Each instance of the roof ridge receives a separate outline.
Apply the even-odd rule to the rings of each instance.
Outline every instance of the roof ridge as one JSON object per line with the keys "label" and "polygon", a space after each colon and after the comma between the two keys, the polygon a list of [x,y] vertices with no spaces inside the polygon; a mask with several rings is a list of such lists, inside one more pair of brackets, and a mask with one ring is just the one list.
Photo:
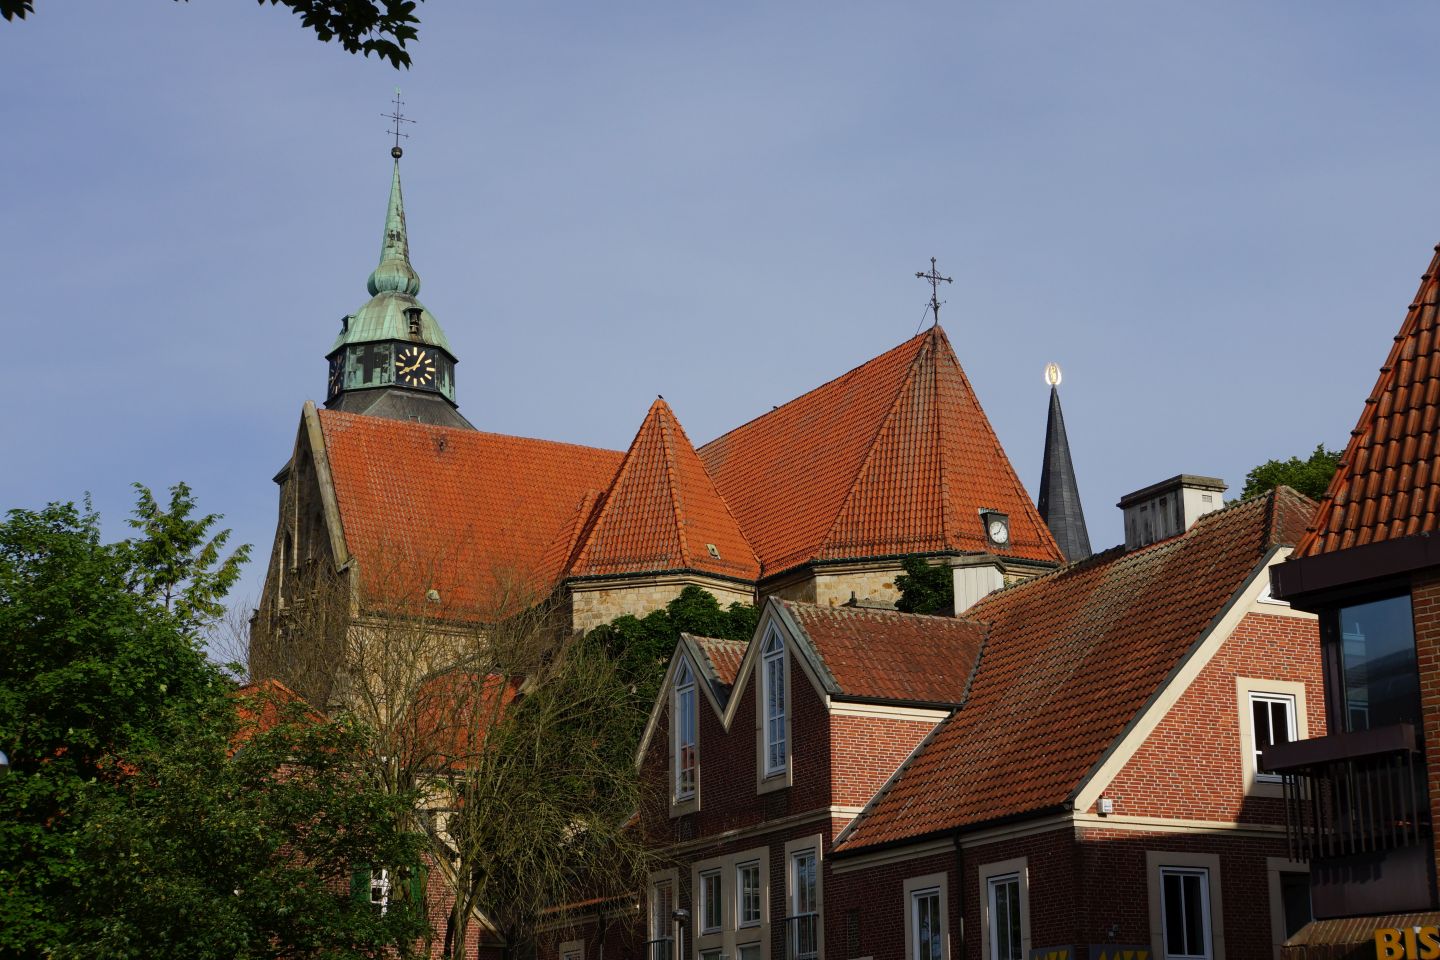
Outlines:
{"label": "roof ridge", "polygon": [[845,372],[811,388],[774,407],[755,416],[737,425],[708,441],[696,450],[708,447],[729,436],[812,394],[845,380],[889,354],[899,351],[909,344],[925,337],[937,327],[932,327],[858,364]]}
{"label": "roof ridge", "polygon": [[[868,468],[877,454],[882,439],[889,433],[899,407],[908,395],[908,388],[915,378],[917,368],[923,358],[932,352],[933,342],[921,346],[910,360],[907,369],[885,414],[880,420],[866,448],[865,455],[860,459],[846,495],[840,502],[828,528],[816,547],[817,554],[822,553],[835,536],[837,527],[846,516],[849,508],[868,472]],[[918,336],[932,341],[933,328]],[[944,515],[942,506],[942,532],[944,527]]]}
{"label": "roof ridge", "polygon": [[943,330],[937,326],[931,329],[938,331],[938,339],[948,350],[948,354],[954,361],[955,373],[959,378],[962,386],[973,402],[979,422],[991,444],[1000,454],[999,460],[1012,485],[1012,491],[1023,509],[1030,514],[1042,542],[1046,539],[1057,556],[1063,560],[1064,556],[1029,493],[1020,480],[1010,459],[993,428],[953,348]]}
{"label": "roof ridge", "polygon": [[670,496],[680,555],[683,565],[688,567],[693,565],[685,528],[685,513],[676,472],[675,453],[668,423],[675,420],[673,412],[662,396],[652,403],[651,411],[655,416],[660,432],[662,450],[665,466],[665,476]]}
{"label": "roof ridge", "polygon": [[362,421],[367,424],[376,421],[403,429],[419,428],[428,431],[443,431],[449,435],[507,440],[516,440],[544,445],[623,455],[623,451],[611,448],[514,434],[507,434],[462,427],[376,417],[350,411],[320,407],[316,410],[324,419]]}
{"label": "roof ridge", "polygon": [[594,534],[608,514],[615,502],[613,495],[629,472],[633,465],[636,446],[645,429],[646,424],[650,418],[650,411],[646,415],[625,453],[601,500],[594,511],[592,520],[588,523],[575,553],[573,562],[568,565],[564,573],[570,573],[583,562],[588,555],[592,546]]}
{"label": "roof ridge", "polygon": [[[1421,276],[1420,283],[1378,375],[1375,384],[1367,398],[1356,426],[1352,430],[1335,472],[1322,496],[1305,535],[1295,549],[1294,555],[1298,557],[1308,556],[1316,552],[1317,546],[1323,547],[1327,529],[1338,496],[1348,484],[1350,473],[1364,438],[1374,426],[1379,409],[1381,396],[1393,386],[1405,346],[1415,334],[1425,306],[1435,304],[1436,279],[1440,272],[1440,244],[1436,244],[1430,265]],[[1431,294],[1429,304],[1424,299],[1428,287]]]}

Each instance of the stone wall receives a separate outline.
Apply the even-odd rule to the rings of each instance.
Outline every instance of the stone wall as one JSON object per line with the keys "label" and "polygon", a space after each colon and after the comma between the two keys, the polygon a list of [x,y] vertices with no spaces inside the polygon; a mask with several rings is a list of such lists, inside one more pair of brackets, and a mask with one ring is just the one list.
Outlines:
{"label": "stone wall", "polygon": [[573,630],[586,632],[626,614],[642,617],[665,606],[677,597],[686,586],[698,585],[714,595],[723,608],[735,602],[751,605],[754,601],[753,590],[746,585],[697,577],[674,576],[670,577],[652,577],[618,580],[572,582],[569,586]]}

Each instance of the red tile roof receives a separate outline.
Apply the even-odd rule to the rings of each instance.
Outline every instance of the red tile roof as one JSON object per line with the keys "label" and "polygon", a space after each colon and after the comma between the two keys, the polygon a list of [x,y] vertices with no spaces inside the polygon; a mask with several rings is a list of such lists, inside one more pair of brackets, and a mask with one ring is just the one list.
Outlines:
{"label": "red tile roof", "polygon": [[834,682],[835,693],[845,696],[940,704],[960,704],[985,639],[985,625],[966,619],[917,615],[865,608],[830,607],[782,600],[784,608],[819,655]]}
{"label": "red tile roof", "polygon": [[718,681],[727,688],[733,686],[743,657],[749,642],[696,636],[692,638],[708,660]]}
{"label": "red tile roof", "polygon": [[1315,515],[1312,530],[1297,547],[1296,556],[1308,557],[1356,546],[1437,530],[1440,526],[1440,449],[1435,442],[1440,433],[1440,324],[1437,320],[1437,295],[1440,291],[1440,250],[1439,246],[1425,274],[1342,457],[1341,464]]}
{"label": "red tile roof", "polygon": [[1120,547],[1081,563],[994,594],[968,610],[965,617],[988,624],[989,637],[966,702],[909,761],[854,825],[838,848],[855,849],[943,832],[1008,816],[1055,807],[1065,801],[1205,631],[1271,547],[1299,540],[1314,504],[1285,487],[1274,493],[1204,516],[1185,534],[1128,554]]}
{"label": "red tile roof", "polygon": [[982,508],[1008,513],[1011,524],[1011,555],[1059,563],[1060,553],[1001,447],[942,330],[936,326],[842,376],[704,445],[699,453],[761,561],[766,577],[812,560],[897,555],[921,552],[990,551],[978,513]]}
{"label": "red tile roof", "polygon": [[583,497],[608,487],[623,456],[614,451],[323,410],[319,416],[347,547],[359,560],[365,595],[381,602],[401,601],[417,590],[437,589],[446,612],[486,612],[504,592],[530,594],[531,602],[558,579],[557,558],[564,557],[554,544],[572,531]]}
{"label": "red tile roof", "polygon": [[759,562],[670,407],[662,398],[654,401],[623,460],[610,487],[575,552],[569,571],[570,576],[610,575],[673,570],[695,570],[753,581],[759,574]]}

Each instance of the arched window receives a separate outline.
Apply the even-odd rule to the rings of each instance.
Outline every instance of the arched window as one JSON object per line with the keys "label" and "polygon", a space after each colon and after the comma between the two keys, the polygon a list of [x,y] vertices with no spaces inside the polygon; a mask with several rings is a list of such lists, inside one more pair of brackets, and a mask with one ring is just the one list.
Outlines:
{"label": "arched window", "polygon": [[767,776],[784,772],[787,764],[788,750],[786,719],[787,698],[785,670],[786,666],[784,644],[777,632],[771,631],[762,650],[762,692],[764,707],[765,756],[765,772]]}
{"label": "arched window", "polygon": [[679,801],[695,797],[697,781],[697,753],[696,748],[697,708],[695,679],[687,659],[682,658],[677,669],[675,681],[673,724],[673,742],[674,800]]}

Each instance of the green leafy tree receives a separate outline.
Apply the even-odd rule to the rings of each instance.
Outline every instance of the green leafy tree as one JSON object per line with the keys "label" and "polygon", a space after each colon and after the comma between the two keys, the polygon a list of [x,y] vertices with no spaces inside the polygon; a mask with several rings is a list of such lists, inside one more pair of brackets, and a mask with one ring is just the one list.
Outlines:
{"label": "green leafy tree", "polygon": [[230,535],[230,530],[210,531],[221,518],[215,514],[194,517],[196,503],[190,488],[182,482],[171,487],[168,510],[160,506],[150,489],[136,482],[137,506],[129,524],[142,536],[123,542],[133,572],[131,588],[145,598],[164,607],[186,629],[204,628],[218,621],[226,611],[222,601],[241,574],[252,548],[244,544],[222,560],[222,553]]}
{"label": "green leafy tree", "polygon": [[759,608],[736,602],[723,609],[713,594],[696,585],[689,585],[662,610],[655,611],[642,618],[625,615],[595,629],[587,635],[587,641],[602,647],[616,660],[620,674],[634,687],[636,697],[647,708],[657,694],[670,658],[682,632],[721,639],[749,640],[758,626]]}
{"label": "green leafy tree", "polygon": [[1318,499],[1324,495],[1343,455],[1341,451],[1328,450],[1320,443],[1306,460],[1293,456],[1286,460],[1270,460],[1255,467],[1247,473],[1241,499],[1247,499],[1264,493],[1281,485],[1286,485],[1313,499]]}
{"label": "green leafy tree", "polygon": [[902,565],[904,572],[896,577],[895,583],[901,594],[896,603],[896,609],[910,613],[949,615],[953,612],[954,587],[951,569],[945,563],[932,563],[923,556],[912,556],[904,559]]}
{"label": "green leafy tree", "polygon": [[[198,628],[214,616],[230,559],[221,560],[225,535],[207,535],[217,517],[192,518],[188,491],[164,510],[142,494],[136,528],[146,535],[116,543],[103,543],[95,512],[66,503],[10,512],[0,530],[0,745],[11,761],[0,786],[0,955],[22,957],[241,957],[374,955],[396,942],[393,929],[369,927],[368,905],[352,905],[345,885],[335,886],[334,864],[407,861],[403,838],[391,824],[389,803],[328,754],[345,747],[346,730],[319,725],[308,731],[255,735],[232,762],[229,749],[238,727],[231,685],[204,654]],[[239,912],[231,902],[247,877],[255,884],[252,907]]]}
{"label": "green leafy tree", "polygon": [[[368,56],[373,53],[397,68],[410,66],[411,60],[405,44],[416,39],[419,21],[415,14],[419,0],[257,0],[262,7],[267,3],[288,8],[300,19],[303,27],[314,32],[320,41],[338,41],[347,52]],[[9,21],[24,19],[34,12],[35,0],[0,0],[0,16]]]}

